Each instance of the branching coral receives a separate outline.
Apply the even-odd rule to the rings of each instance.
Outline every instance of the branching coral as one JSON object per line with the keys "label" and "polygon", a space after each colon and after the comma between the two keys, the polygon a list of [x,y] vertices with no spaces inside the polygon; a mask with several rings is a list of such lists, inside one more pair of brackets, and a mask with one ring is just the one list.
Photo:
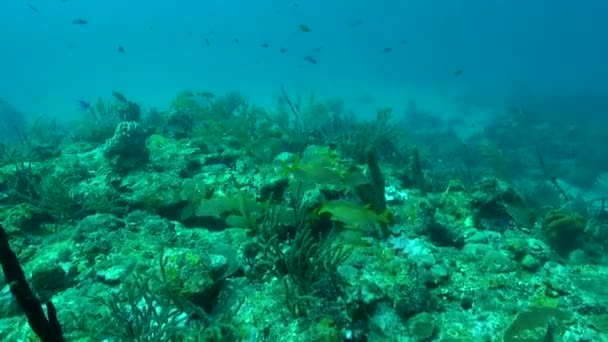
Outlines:
{"label": "branching coral", "polygon": [[334,141],[338,149],[348,156],[352,158],[357,162],[364,163],[366,159],[365,151],[370,148],[375,148],[384,156],[395,154],[399,154],[399,147],[396,145],[399,140],[399,132],[396,126],[392,122],[393,113],[391,109],[378,110],[375,121],[359,123],[355,125],[351,128],[338,131],[335,136],[329,141]]}
{"label": "branching coral", "polygon": [[345,261],[350,255],[352,250],[340,244],[334,245],[333,238],[326,238],[322,241],[317,241],[311,237],[311,229],[301,229],[297,234],[288,250],[283,250],[275,237],[266,247],[266,252],[277,262],[278,268],[274,271],[282,278],[281,269],[286,273],[287,279],[283,279],[286,290],[286,304],[294,316],[300,316],[305,314],[315,300],[315,296],[323,292],[328,292],[333,286],[333,292],[337,292],[336,275],[337,267]]}
{"label": "branching coral", "polygon": [[[314,216],[309,213],[303,204],[301,194],[297,193],[291,200],[289,211],[277,204],[268,206],[264,215],[264,219],[258,228],[258,248],[248,248],[255,252],[248,257],[250,264],[259,263],[260,268],[282,280],[285,287],[285,294],[286,306],[295,317],[305,315],[324,298],[335,298],[336,294],[340,291],[337,279],[337,268],[351,256],[352,249],[338,242],[336,235],[332,234],[317,237],[313,235],[313,228]],[[295,231],[295,235],[292,239],[288,239],[289,233]],[[254,254],[258,254],[256,262]]]}
{"label": "branching coral", "polygon": [[221,314],[214,318],[206,312],[203,307],[198,306],[180,294],[175,282],[179,283],[189,281],[182,276],[174,277],[168,267],[168,260],[163,249],[159,254],[159,265],[158,274],[148,276],[136,275],[126,281],[122,287],[122,291],[113,293],[109,296],[92,298],[99,310],[91,317],[73,314],[73,323],[78,331],[93,340],[118,338],[122,341],[185,341],[191,336],[196,336],[198,341],[232,341],[239,340],[240,334],[236,326],[230,323],[230,318],[243,302],[240,302],[229,310],[223,309]]}

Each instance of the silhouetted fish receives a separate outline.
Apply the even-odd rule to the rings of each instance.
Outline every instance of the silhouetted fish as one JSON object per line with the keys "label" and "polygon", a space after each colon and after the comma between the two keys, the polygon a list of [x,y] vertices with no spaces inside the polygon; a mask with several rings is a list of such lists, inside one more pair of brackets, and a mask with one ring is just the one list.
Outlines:
{"label": "silhouetted fish", "polygon": [[77,105],[78,103],[79,107],[85,110],[87,110],[91,107],[91,103],[90,102],[85,100],[80,99],[78,100],[77,101]]}
{"label": "silhouetted fish", "polygon": [[306,25],[305,24],[301,24],[300,26],[299,24],[299,30],[302,32],[306,33],[310,32],[310,28]]}
{"label": "silhouetted fish", "polygon": [[268,48],[270,45],[268,43],[264,43],[259,46],[263,48]]}
{"label": "silhouetted fish", "polygon": [[73,25],[85,25],[89,22],[87,20],[81,19],[74,19],[72,22]]}
{"label": "silhouetted fish", "polygon": [[310,63],[313,64],[317,64],[318,62],[314,57],[310,56],[306,56],[305,59],[306,60]]}
{"label": "silhouetted fish", "polygon": [[280,51],[281,54],[286,53],[288,50],[285,48],[281,48]]}
{"label": "silhouetted fish", "polygon": [[206,45],[209,46],[210,46],[210,42],[208,38],[204,38],[206,39],[204,40]]}
{"label": "silhouetted fish", "polygon": [[233,41],[233,42],[238,44],[239,42],[240,44],[240,40],[238,38],[234,38]]}
{"label": "silhouetted fish", "polygon": [[462,69],[458,69],[452,74],[456,77],[458,77],[462,75],[463,74],[463,70]]}
{"label": "silhouetted fish", "polygon": [[124,54],[125,52],[125,50],[123,46],[121,45],[119,45],[117,50],[119,50],[117,51],[121,54]]}
{"label": "silhouetted fish", "polygon": [[384,53],[388,53],[392,51],[392,48],[388,47],[384,48],[383,51]]}
{"label": "silhouetted fish", "polygon": [[39,11],[37,7],[32,4],[28,3],[27,6],[29,8],[34,12],[37,13],[39,13]]}
{"label": "silhouetted fish", "polygon": [[128,102],[127,98],[122,93],[115,91],[113,91],[113,95],[118,101],[126,103]]}
{"label": "silhouetted fish", "polygon": [[360,19],[355,19],[357,20],[353,20],[350,24],[349,22],[349,27],[354,28],[355,28],[361,25],[364,22]]}

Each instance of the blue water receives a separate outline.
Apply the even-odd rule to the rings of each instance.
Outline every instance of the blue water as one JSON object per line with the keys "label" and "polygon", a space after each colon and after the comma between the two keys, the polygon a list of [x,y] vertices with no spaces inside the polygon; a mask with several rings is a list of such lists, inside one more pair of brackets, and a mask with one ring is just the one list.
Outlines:
{"label": "blue water", "polygon": [[[147,106],[166,107],[179,90],[207,90],[218,94],[235,89],[261,105],[273,106],[282,83],[292,93],[304,97],[313,91],[323,98],[341,97],[362,116],[378,107],[404,108],[412,99],[432,111],[460,116],[463,102],[471,106],[529,102],[539,106],[576,109],[586,105],[594,115],[607,112],[608,103],[608,3],[597,1],[449,1],[445,0],[385,1],[220,1],[30,0],[32,1],[0,1],[0,97],[25,113],[69,117],[80,114],[74,99],[107,96],[116,90]],[[85,19],[89,23],[81,26],[72,24],[73,19]],[[300,24],[308,25],[311,32],[300,32]],[[310,55],[319,63],[313,65],[304,59]],[[125,53],[118,53],[119,46],[124,47]]]}

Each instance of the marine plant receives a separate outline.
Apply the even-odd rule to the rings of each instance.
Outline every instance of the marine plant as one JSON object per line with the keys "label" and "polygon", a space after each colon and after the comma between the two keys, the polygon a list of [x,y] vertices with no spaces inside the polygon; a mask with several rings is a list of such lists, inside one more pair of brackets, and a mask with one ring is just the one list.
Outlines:
{"label": "marine plant", "polygon": [[17,172],[27,169],[31,169],[31,162],[34,157],[30,150],[26,144],[14,144],[0,143],[0,167],[8,166],[16,169],[16,173]]}
{"label": "marine plant", "polygon": [[60,224],[77,221],[87,215],[97,213],[103,213],[124,214],[119,194],[112,189],[97,188],[91,191],[86,191],[78,187],[80,180],[77,176],[67,176],[74,170],[43,176],[38,176],[31,173],[19,173],[9,177],[8,184],[10,193],[18,202],[25,203],[30,211],[38,214],[37,218],[43,222],[51,221],[56,224]]}
{"label": "marine plant", "polygon": [[210,102],[209,109],[212,118],[223,119],[227,118],[235,114],[240,107],[245,106],[247,102],[244,96],[240,93],[236,91],[231,91],[221,96],[216,98]]}
{"label": "marine plant", "polygon": [[275,156],[284,151],[293,150],[290,136],[273,124],[273,117],[260,107],[254,105],[244,104],[237,109],[232,116],[223,119],[218,123],[222,128],[222,134],[220,139],[223,145],[239,150],[243,155],[251,158],[259,164],[265,164],[271,162]]}
{"label": "marine plant", "polygon": [[286,307],[294,317],[301,317],[319,311],[312,308],[323,310],[320,304],[326,299],[334,300],[341,289],[338,283],[337,268],[352,254],[352,248],[344,244],[339,238],[336,229],[326,233],[315,233],[322,231],[317,227],[319,220],[316,214],[305,206],[302,188],[298,187],[291,195],[286,208],[279,203],[273,203],[267,206],[258,230],[256,237],[258,248],[249,247],[249,263],[260,271],[267,272],[282,280],[285,292],[285,303]]}
{"label": "marine plant", "polygon": [[169,112],[166,116],[162,131],[166,136],[172,137],[178,139],[186,138],[192,136],[194,125],[194,119],[192,115],[186,111],[177,110]]}
{"label": "marine plant", "polygon": [[542,229],[543,235],[551,246],[557,251],[562,254],[566,254],[571,251],[581,246],[582,242],[584,241],[587,219],[581,215],[576,213],[557,209],[546,213],[542,222]]}
{"label": "marine plant", "polygon": [[[122,341],[182,341],[196,335],[198,341],[218,342],[239,340],[245,336],[241,330],[229,320],[239,308],[242,302],[228,308],[221,308],[217,314],[211,315],[207,311],[181,294],[182,289],[177,284],[182,282],[187,283],[189,280],[187,276],[174,271],[168,266],[169,260],[163,248],[158,255],[159,267],[150,274],[136,274],[124,281],[120,291],[116,291],[107,296],[97,296],[90,298],[96,310],[86,315],[71,313],[76,331],[74,334],[93,340],[118,338]],[[195,264],[199,259],[189,257],[187,253],[183,258]]]}
{"label": "marine plant", "polygon": [[83,208],[72,189],[75,179],[72,177],[66,178],[62,178],[53,175],[37,178],[29,173],[14,176],[9,184],[12,195],[31,206],[33,210],[43,214],[48,215],[58,222],[63,222],[80,218],[83,213]]}
{"label": "marine plant", "polygon": [[294,104],[289,97],[285,88],[283,84],[281,84],[281,92],[282,96],[279,101],[279,113],[278,117],[282,128],[287,132],[292,132],[298,138],[302,138],[304,131],[303,132],[302,122],[300,116],[300,107]]}
{"label": "marine plant", "polygon": [[386,197],[385,192],[386,182],[380,166],[377,149],[373,147],[369,147],[366,151],[366,160],[369,173],[369,186],[367,186],[365,191],[359,187],[360,190],[357,193],[361,199],[373,209],[376,213],[380,214],[385,212],[387,208],[386,203]]}
{"label": "marine plant", "polygon": [[170,107],[172,110],[189,113],[190,115],[194,115],[198,113],[203,110],[203,108],[200,103],[197,99],[197,96],[193,92],[188,90],[185,90],[178,93],[173,101],[171,102]]}
{"label": "marine plant", "polygon": [[562,187],[557,180],[556,176],[550,173],[544,161],[544,159],[539,147],[536,145],[536,150],[538,162],[542,172],[546,180],[550,182],[560,194],[565,202],[570,201],[570,197]]}
{"label": "marine plant", "polygon": [[113,92],[116,103],[118,115],[121,121],[134,121],[139,122],[141,118],[141,110],[140,106],[136,103],[130,100],[128,100],[126,96],[119,92]]}
{"label": "marine plant", "polygon": [[100,96],[97,100],[88,107],[88,111],[93,119],[93,123],[88,120],[83,120],[79,125],[77,129],[77,137],[86,141],[96,143],[100,143],[111,137],[116,127],[121,120],[117,104],[113,101],[105,100]]}
{"label": "marine plant", "polygon": [[275,259],[278,263],[278,270],[283,269],[287,278],[283,278],[285,288],[286,304],[292,314],[296,317],[306,315],[307,311],[314,305],[316,295],[339,293],[337,281],[337,268],[352,254],[352,249],[342,244],[335,244],[334,236],[327,237],[318,241],[312,237],[312,229],[307,228],[298,230],[294,239],[288,250],[284,252],[276,242],[272,243],[270,253],[274,254]]}
{"label": "marine plant", "polygon": [[310,332],[311,336],[309,337],[315,341],[322,342],[337,342],[341,341],[340,333],[339,328],[335,321],[330,317],[323,317],[316,322],[311,328]]}
{"label": "marine plant", "polygon": [[412,176],[416,187],[420,192],[422,196],[426,196],[426,187],[427,187],[424,176],[424,173],[422,169],[422,165],[420,159],[420,154],[418,148],[414,148],[412,152],[412,158],[411,162],[412,172]]}
{"label": "marine plant", "polygon": [[61,145],[69,135],[68,132],[59,128],[54,118],[50,118],[44,115],[41,115],[28,126],[26,131],[23,132],[24,136],[24,140],[20,144],[20,148],[29,156],[30,160],[44,161],[60,155],[61,153]]}
{"label": "marine plant", "polygon": [[21,138],[19,140],[7,142],[0,142],[0,167],[6,165],[11,165],[17,168],[27,163],[34,162],[42,162],[52,158],[57,157],[61,154],[61,144],[68,138],[69,134],[65,131],[59,129],[54,119],[50,119],[44,115],[38,117],[20,133]]}
{"label": "marine plant", "polygon": [[307,102],[302,105],[299,116],[301,119],[303,132],[309,133],[314,132],[323,133],[327,134],[331,124],[333,113],[331,112],[329,107],[325,102],[317,100],[314,91],[310,96]]}
{"label": "marine plant", "polygon": [[489,164],[490,169],[492,170],[493,176],[503,180],[507,180],[511,178],[510,170],[509,170],[507,158],[504,151],[492,141],[486,140],[479,145],[479,152],[481,156],[482,160]]}
{"label": "marine plant", "polygon": [[180,339],[184,337],[188,329],[184,327],[188,316],[178,309],[174,308],[172,299],[161,295],[150,287],[150,279],[135,276],[123,286],[123,291],[114,293],[107,297],[98,296],[93,299],[94,303],[100,308],[95,319],[87,319],[77,316],[73,317],[79,330],[89,338],[94,339],[101,339],[118,338],[124,341],[162,341]]}
{"label": "marine plant", "polygon": [[337,131],[334,137],[330,138],[330,143],[335,144],[338,150],[342,152],[345,156],[352,158],[357,163],[365,163],[366,159],[365,151],[369,148],[374,148],[385,157],[392,157],[395,155],[400,155],[400,148],[401,134],[397,127],[392,121],[393,113],[391,108],[377,110],[375,121],[360,122],[341,130]]}

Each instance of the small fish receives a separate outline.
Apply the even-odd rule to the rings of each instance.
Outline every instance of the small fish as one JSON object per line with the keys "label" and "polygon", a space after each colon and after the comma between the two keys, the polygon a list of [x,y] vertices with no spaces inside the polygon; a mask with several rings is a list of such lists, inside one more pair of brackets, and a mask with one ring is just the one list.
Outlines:
{"label": "small fish", "polygon": [[29,8],[34,12],[37,13],[39,13],[39,11],[37,7],[32,4],[28,3],[27,6]]}
{"label": "small fish", "polygon": [[318,62],[314,57],[310,56],[306,56],[304,59],[308,61],[309,63],[313,64],[317,64]]}
{"label": "small fish", "polygon": [[88,21],[84,19],[74,19],[72,22],[73,25],[80,25],[82,26],[88,24]]}
{"label": "small fish", "polygon": [[355,28],[359,26],[363,23],[363,20],[359,19],[357,19],[353,20],[353,21],[349,23],[349,27],[354,28]]}
{"label": "small fish", "polygon": [[118,46],[118,51],[120,54],[124,54],[125,52],[125,50],[123,46],[121,45]]}
{"label": "small fish", "polygon": [[259,46],[263,48],[268,48],[270,45],[268,43],[264,43]]}
{"label": "small fish", "polygon": [[128,102],[127,98],[121,93],[116,91],[113,91],[113,95],[118,101],[126,103]]}
{"label": "small fish", "polygon": [[206,39],[204,40],[206,45],[209,46],[210,46],[210,42],[208,38],[204,38]]}
{"label": "small fish", "polygon": [[318,214],[329,213],[332,221],[337,221],[343,223],[345,228],[353,230],[358,230],[362,232],[375,230],[378,225],[389,223],[388,216],[388,212],[386,212],[379,214],[375,212],[368,206],[363,206],[351,201],[345,200],[333,200],[324,203]]}
{"label": "small fish", "polygon": [[288,50],[285,48],[281,48],[280,51],[281,54],[283,54],[287,52]]}
{"label": "small fish", "polygon": [[405,45],[409,42],[407,40],[403,39],[401,40],[400,41],[401,46],[402,45]]}
{"label": "small fish", "polygon": [[87,110],[91,107],[91,103],[90,102],[85,100],[80,99],[78,100],[77,101],[77,105],[78,103],[79,107],[85,110]]}
{"label": "small fish", "polygon": [[307,33],[311,31],[309,27],[307,25],[303,24],[302,24],[300,25],[299,26],[299,30],[302,32]]}
{"label": "small fish", "polygon": [[233,42],[238,44],[239,42],[240,44],[240,40],[238,38],[234,38],[233,41]]}
{"label": "small fish", "polygon": [[388,47],[384,48],[383,51],[384,53],[388,53],[392,51],[392,48]]}
{"label": "small fish", "polygon": [[462,75],[463,74],[463,70],[461,69],[456,69],[458,70],[454,71],[453,75],[456,77],[458,77]]}

